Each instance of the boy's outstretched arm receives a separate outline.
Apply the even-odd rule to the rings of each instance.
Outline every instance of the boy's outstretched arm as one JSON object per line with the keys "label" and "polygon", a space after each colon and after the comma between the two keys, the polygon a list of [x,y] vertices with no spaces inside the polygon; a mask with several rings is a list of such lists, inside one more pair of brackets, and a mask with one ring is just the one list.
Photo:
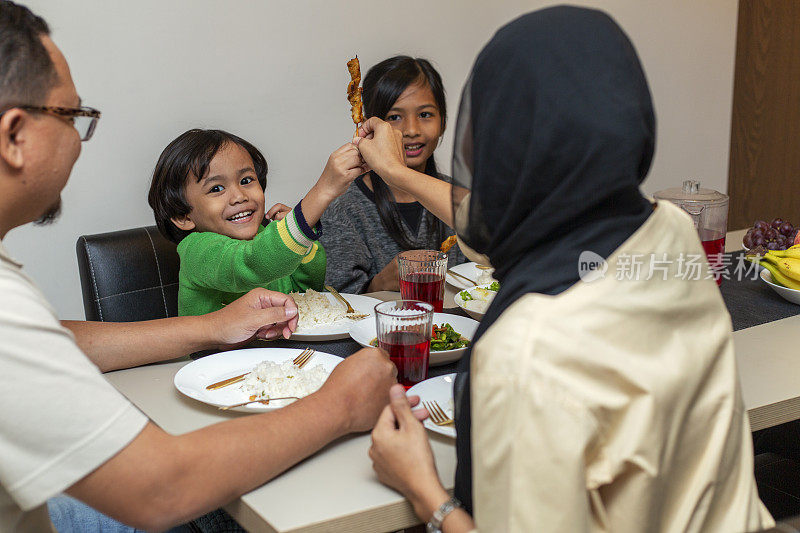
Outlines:
{"label": "boy's outstretched arm", "polygon": [[313,227],[319,220],[325,210],[332,201],[345,192],[355,178],[366,172],[367,168],[354,143],[350,142],[335,150],[330,156],[324,170],[316,183],[301,201],[301,209],[308,224]]}
{"label": "boy's outstretched arm", "polygon": [[121,323],[77,321],[62,321],[62,325],[72,331],[79,347],[92,361],[103,372],[176,358],[204,349],[226,349],[245,343],[257,336],[261,338],[273,338],[283,335],[287,337],[297,326],[297,307],[291,296],[263,289],[255,289],[218,311],[199,316],[188,316],[146,321]]}

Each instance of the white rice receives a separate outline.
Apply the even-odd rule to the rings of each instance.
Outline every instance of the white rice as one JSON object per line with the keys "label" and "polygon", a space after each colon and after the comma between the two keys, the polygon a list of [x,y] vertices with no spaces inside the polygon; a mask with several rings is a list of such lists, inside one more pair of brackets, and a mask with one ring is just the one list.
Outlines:
{"label": "white rice", "polygon": [[269,361],[264,361],[258,364],[245,379],[241,388],[250,396],[261,398],[269,398],[292,397],[302,398],[318,390],[326,380],[329,374],[320,364],[300,369],[293,364],[291,359],[281,363],[277,363]]}
{"label": "white rice", "polygon": [[343,305],[331,302],[325,295],[315,291],[312,289],[308,289],[305,294],[299,293],[291,293],[291,294],[298,306],[298,329],[308,329],[324,325],[329,325],[342,320],[350,320],[345,317],[346,309]]}
{"label": "white rice", "polygon": [[477,287],[470,291],[470,293],[474,299],[465,301],[462,299],[463,304],[466,309],[479,313],[485,313],[497,293],[496,291],[492,291],[481,287]]}

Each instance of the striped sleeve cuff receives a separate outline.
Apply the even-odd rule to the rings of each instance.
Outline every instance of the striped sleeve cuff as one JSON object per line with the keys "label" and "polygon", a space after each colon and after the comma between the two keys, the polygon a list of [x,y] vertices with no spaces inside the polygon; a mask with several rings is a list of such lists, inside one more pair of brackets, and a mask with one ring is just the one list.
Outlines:
{"label": "striped sleeve cuff", "polygon": [[307,225],[298,208],[295,208],[280,221],[277,224],[277,229],[282,241],[285,246],[298,255],[307,255],[311,249],[315,239],[309,238],[302,229],[299,219],[303,219],[303,224]]}
{"label": "striped sleeve cuff", "polygon": [[300,229],[307,238],[311,240],[318,240],[322,234],[322,224],[319,220],[313,229],[309,226],[302,211],[301,204],[301,200],[295,207],[293,211],[295,214],[295,218]]}

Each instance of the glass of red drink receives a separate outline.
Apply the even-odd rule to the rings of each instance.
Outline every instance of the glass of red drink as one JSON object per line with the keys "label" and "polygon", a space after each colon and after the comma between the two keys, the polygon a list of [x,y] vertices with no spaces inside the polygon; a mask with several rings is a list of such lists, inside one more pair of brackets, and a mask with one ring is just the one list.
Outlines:
{"label": "glass of red drink", "polygon": [[375,306],[375,311],[378,346],[387,352],[398,371],[397,380],[407,389],[427,378],[434,309],[432,305],[425,302],[409,300],[395,300],[381,303]]}
{"label": "glass of red drink", "polygon": [[420,300],[431,304],[436,312],[441,312],[443,308],[445,281],[447,266],[447,254],[434,250],[408,250],[398,255],[398,268],[401,297],[407,300]]}

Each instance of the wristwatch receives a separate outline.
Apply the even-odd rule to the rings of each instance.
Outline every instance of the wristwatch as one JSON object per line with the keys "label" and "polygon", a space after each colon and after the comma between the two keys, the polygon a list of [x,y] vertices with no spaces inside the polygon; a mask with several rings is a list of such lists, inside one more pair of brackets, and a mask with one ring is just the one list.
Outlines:
{"label": "wristwatch", "polygon": [[443,521],[447,515],[457,508],[461,507],[461,503],[454,497],[452,497],[445,502],[437,509],[433,513],[431,518],[426,525],[426,533],[441,533],[441,528]]}

